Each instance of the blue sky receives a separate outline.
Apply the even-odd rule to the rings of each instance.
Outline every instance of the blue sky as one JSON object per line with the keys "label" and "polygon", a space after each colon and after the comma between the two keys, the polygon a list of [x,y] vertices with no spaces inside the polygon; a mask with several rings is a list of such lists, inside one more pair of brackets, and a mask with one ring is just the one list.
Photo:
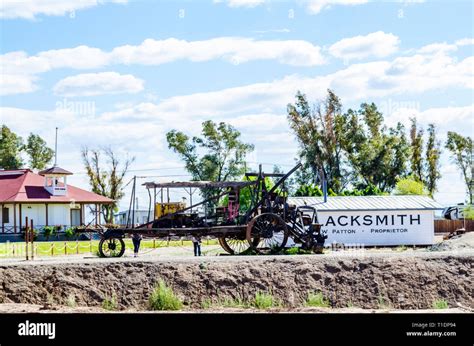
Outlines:
{"label": "blue sky", "polygon": [[[207,119],[230,122],[242,132],[244,139],[256,145],[256,151],[249,159],[252,163],[263,162],[269,170],[274,163],[287,169],[293,162],[298,148],[285,120],[285,108],[299,88],[316,102],[322,98],[329,86],[341,97],[345,109],[358,106],[361,102],[374,101],[383,110],[389,125],[400,121],[408,125],[409,117],[416,115],[423,126],[432,121],[437,125],[440,139],[444,140],[448,129],[473,136],[473,5],[471,1],[409,1],[377,2],[361,0],[278,1],[246,0],[184,2],[174,1],[2,1],[0,16],[1,50],[0,121],[25,137],[30,132],[41,134],[52,146],[55,126],[60,128],[59,165],[76,173],[72,178],[73,185],[88,187],[79,155],[81,146],[95,147],[109,145],[122,154],[136,155],[132,174],[161,176],[154,180],[185,179],[182,163],[167,149],[164,134],[173,127],[197,135],[200,123]],[[444,204],[463,202],[466,191],[459,174],[444,150],[442,161],[442,178],[436,199]],[[142,205],[147,201],[143,193],[139,198]]]}

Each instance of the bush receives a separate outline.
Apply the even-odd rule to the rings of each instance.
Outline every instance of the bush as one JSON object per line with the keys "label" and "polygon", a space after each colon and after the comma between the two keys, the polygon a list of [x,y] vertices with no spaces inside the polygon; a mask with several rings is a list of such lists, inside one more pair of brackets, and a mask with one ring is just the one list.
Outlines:
{"label": "bush", "polygon": [[409,178],[399,179],[396,185],[394,192],[395,195],[428,195],[428,192],[425,187],[423,183],[414,179],[415,178],[407,177]]}
{"label": "bush", "polygon": [[321,291],[317,293],[312,292],[308,294],[308,295],[306,303],[306,306],[313,307],[329,307],[330,305],[329,300],[325,299]]}
{"label": "bush", "polygon": [[69,227],[65,229],[65,236],[67,239],[71,239],[76,235],[75,228],[71,227]]}
{"label": "bush", "polygon": [[273,307],[279,306],[280,305],[276,299],[269,293],[261,292],[257,292],[255,295],[254,301],[252,303],[253,306],[258,309],[267,309]]}
{"label": "bush", "polygon": [[448,302],[443,299],[439,299],[435,301],[434,301],[432,306],[434,310],[435,309],[447,309],[449,307]]}
{"label": "bush", "polygon": [[102,304],[103,309],[112,311],[113,310],[117,310],[118,306],[117,298],[115,294],[114,294],[109,298],[110,297],[106,296]]}
{"label": "bush", "polygon": [[[34,228],[33,231],[33,240],[37,240],[37,239],[39,232],[38,230]],[[26,239],[25,234],[25,227],[22,227],[21,239],[22,238],[24,240]]]}
{"label": "bush", "polygon": [[167,287],[167,286],[163,280],[159,280],[158,284],[154,288],[152,293],[149,299],[149,305],[151,310],[178,310],[182,309],[182,303],[180,299],[176,296],[171,287]]}
{"label": "bush", "polygon": [[57,231],[57,226],[46,226],[44,227],[43,228],[43,234],[44,236],[47,240],[52,236],[56,235]]}

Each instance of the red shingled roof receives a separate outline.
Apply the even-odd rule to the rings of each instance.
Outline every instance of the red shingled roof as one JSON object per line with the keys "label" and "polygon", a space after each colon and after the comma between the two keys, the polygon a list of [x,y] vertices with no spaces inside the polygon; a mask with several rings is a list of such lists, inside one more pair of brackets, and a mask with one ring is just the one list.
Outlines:
{"label": "red shingled roof", "polygon": [[78,203],[111,203],[113,200],[97,194],[72,186],[68,184],[66,196],[54,196],[44,189],[44,177],[34,173],[28,169],[20,169],[22,170],[0,171],[0,203],[22,202],[27,203],[43,202],[56,203],[69,203],[73,200]]}

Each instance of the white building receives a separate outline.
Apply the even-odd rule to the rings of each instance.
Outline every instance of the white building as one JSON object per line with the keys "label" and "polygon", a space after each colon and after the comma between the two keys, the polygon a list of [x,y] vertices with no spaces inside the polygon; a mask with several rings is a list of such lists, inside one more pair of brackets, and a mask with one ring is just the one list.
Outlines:
{"label": "white building", "polygon": [[[113,203],[113,200],[102,196],[67,184],[67,176],[73,173],[56,166],[38,173],[37,174],[28,169],[8,170],[0,170],[0,200],[1,214],[0,235],[20,234],[27,217],[30,223],[32,219],[35,228],[40,230],[45,226],[78,226],[85,223],[85,210],[87,205],[93,205],[95,210],[100,210],[100,205]],[[94,223],[101,224],[101,218],[98,211]]]}
{"label": "white building", "polygon": [[328,197],[327,202],[321,197],[292,197],[288,199],[288,203],[298,206],[308,205],[316,208],[319,221],[322,225],[322,230],[327,232],[328,238],[325,245],[336,243],[348,245],[380,246],[387,245],[428,245],[434,243],[434,212],[444,208],[428,196],[411,196],[368,196]]}

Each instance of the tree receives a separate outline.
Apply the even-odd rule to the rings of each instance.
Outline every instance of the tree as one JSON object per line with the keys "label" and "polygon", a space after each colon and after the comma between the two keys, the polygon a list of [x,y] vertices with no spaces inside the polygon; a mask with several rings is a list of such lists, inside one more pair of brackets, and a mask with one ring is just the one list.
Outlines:
{"label": "tree", "polygon": [[410,176],[410,177],[399,179],[396,185],[394,192],[395,195],[427,195],[428,192],[422,181],[419,181],[417,177]]}
{"label": "tree", "polygon": [[445,146],[451,153],[453,162],[457,165],[460,170],[468,191],[470,204],[473,204],[473,188],[474,190],[473,172],[474,168],[473,163],[473,143],[472,138],[468,137],[464,137],[457,133],[449,131],[447,141]]}
{"label": "tree", "polygon": [[411,148],[410,162],[411,164],[411,173],[415,179],[421,182],[425,181],[424,180],[423,160],[422,156],[423,146],[423,132],[424,132],[422,128],[418,128],[417,123],[416,117],[412,117],[414,118],[410,118],[411,123],[410,134],[411,144],[410,142]]}
{"label": "tree", "polygon": [[[334,92],[328,89],[326,99],[321,103],[317,104],[316,108],[312,109],[309,104],[305,95],[298,91],[296,95],[296,99],[294,104],[288,104],[287,111],[289,124],[295,135],[300,147],[300,156],[303,160],[305,170],[311,172],[311,180],[314,181],[319,174],[319,170],[323,170],[328,183],[328,187],[337,192],[341,191],[346,185],[348,181],[346,172],[343,167],[343,158],[342,147],[340,142],[342,127],[341,102]],[[302,183],[304,184],[311,183],[310,180]]]}
{"label": "tree", "polygon": [[[240,139],[240,132],[230,125],[223,122],[217,124],[209,120],[202,123],[202,137],[193,137],[192,139],[187,135],[181,132],[174,130],[168,132],[166,136],[169,148],[179,155],[184,162],[186,170],[191,174],[193,180],[226,181],[239,178],[245,173],[246,164],[245,157],[249,153],[254,149],[254,145],[243,143]],[[202,156],[198,154],[198,147],[205,152]]]}
{"label": "tree", "polygon": [[[103,205],[101,212],[104,216],[104,220],[108,223],[113,223],[113,214],[120,199],[124,196],[123,187],[123,180],[130,166],[136,158],[127,158],[121,166],[121,161],[111,148],[97,149],[89,149],[85,146],[81,152],[82,158],[89,178],[89,182],[93,192],[114,200],[114,203],[107,205]],[[107,158],[108,167],[104,167],[101,160],[103,154]]]}
{"label": "tree", "polygon": [[384,119],[374,103],[369,104],[363,103],[358,111],[350,109],[343,115],[342,136],[341,143],[352,171],[353,177],[351,183],[360,190],[364,190],[368,187],[377,188],[381,193],[389,191],[394,187],[398,178],[405,175],[409,149],[404,126],[399,122],[395,128],[387,128],[383,124]]}
{"label": "tree", "polygon": [[431,197],[433,196],[437,189],[437,182],[441,177],[440,170],[439,170],[441,150],[440,148],[441,142],[436,139],[436,129],[434,124],[428,124],[428,133],[429,135],[427,143],[426,152],[426,165],[425,184]]}
{"label": "tree", "polygon": [[21,137],[12,132],[6,125],[2,125],[1,131],[0,142],[0,167],[4,169],[20,169],[23,165],[23,161],[21,157],[21,151],[23,146],[23,142]]}
{"label": "tree", "polygon": [[53,157],[54,152],[51,148],[47,147],[46,143],[40,136],[30,133],[30,134],[27,140],[27,143],[24,148],[27,153],[29,157],[29,165],[31,169],[36,169],[41,170],[47,167],[45,166],[50,163]]}

